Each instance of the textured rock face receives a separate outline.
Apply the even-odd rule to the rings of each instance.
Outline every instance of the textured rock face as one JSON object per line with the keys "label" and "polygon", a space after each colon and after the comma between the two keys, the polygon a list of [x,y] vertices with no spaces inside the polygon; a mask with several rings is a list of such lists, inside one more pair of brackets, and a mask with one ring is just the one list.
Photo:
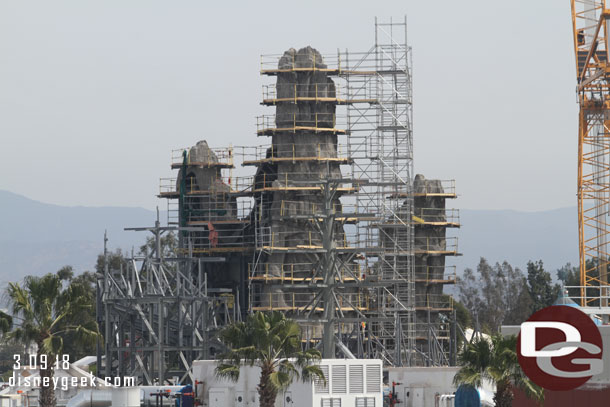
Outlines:
{"label": "textured rock face", "polygon": [[190,148],[189,153],[189,158],[190,162],[205,163],[218,163],[219,161],[216,155],[209,147],[207,141],[201,140],[194,146]]}
{"label": "textured rock face", "polygon": [[200,141],[188,150],[187,167],[179,169],[176,188],[180,190],[183,177],[185,177],[184,183],[185,187],[183,202],[180,208],[181,212],[181,219],[185,220],[186,224],[192,224],[207,225],[208,229],[214,228],[216,236],[211,241],[207,232],[192,233],[195,247],[212,248],[228,244],[229,239],[233,239],[236,234],[236,228],[229,225],[213,227],[215,222],[237,219],[237,203],[235,198],[228,195],[231,187],[222,180],[221,168],[218,157],[209,147],[206,141]]}
{"label": "textured rock face", "polygon": [[[298,188],[319,186],[314,182],[330,178],[339,178],[341,174],[338,162],[323,162],[315,158],[337,158],[337,135],[328,130],[335,127],[335,102],[312,100],[306,99],[318,97],[335,98],[335,83],[324,72],[304,70],[278,73],[276,86],[277,98],[290,98],[296,101],[276,104],[275,126],[286,131],[277,131],[271,138],[275,158],[297,158],[293,161],[285,161],[259,168],[257,178],[265,172],[268,186],[275,190],[261,194],[261,201],[268,209],[263,212],[261,223],[269,232],[269,244],[276,248],[290,248],[303,247],[303,253],[273,251],[265,259],[269,275],[278,277],[282,275],[282,268],[294,270],[290,277],[299,278],[311,277],[320,255],[306,252],[309,247],[322,245],[319,233],[307,219],[289,219],[289,216],[310,214],[313,206],[322,208],[324,202],[320,192],[304,189],[282,190],[282,188]],[[310,292],[292,290],[288,284],[278,288],[262,287],[260,307],[272,306],[289,310],[296,306],[304,306],[314,296]],[[298,51],[291,49],[285,52],[278,64],[279,69],[326,67],[319,52],[309,46]],[[344,239],[342,227],[335,229],[337,242]],[[337,198],[335,205],[340,205]]]}
{"label": "textured rock face", "polygon": [[[203,140],[198,142],[195,146],[191,147],[188,153],[187,168],[187,175],[188,181],[186,186],[189,191],[213,191],[224,192],[229,191],[229,186],[222,182],[221,171],[219,167],[214,166],[214,163],[219,163],[217,156],[209,147],[207,141]],[[177,191],[180,187],[180,181],[183,175],[183,170],[180,168],[177,181]]]}
{"label": "textured rock face", "polygon": [[[415,259],[415,267],[416,279],[443,280],[445,271],[445,255],[433,253],[446,250],[446,226],[419,225],[416,223],[414,234],[415,239],[414,246],[416,252]],[[417,174],[414,180],[414,215],[427,222],[436,222],[441,223],[446,222],[445,198],[438,196],[427,196],[422,194],[441,194],[445,192],[440,180],[427,180],[423,175]],[[440,306],[443,290],[443,284],[429,284],[421,281],[416,283],[416,305],[421,307],[429,304]],[[430,322],[434,326],[439,324],[438,312],[418,311],[416,316],[419,323],[418,337],[427,337],[427,332],[422,328],[422,323]],[[427,254],[424,252],[432,252]]]}
{"label": "textured rock face", "polygon": [[[414,180],[414,192],[416,195],[414,199],[414,214],[425,221],[434,222],[442,222],[446,221],[445,208],[445,198],[437,196],[418,196],[418,194],[440,194],[444,192],[442,185],[440,180],[427,180],[422,174],[417,174]],[[442,251],[446,249],[446,232],[445,227],[416,227],[414,244],[415,250],[438,251]]]}
{"label": "textured rock face", "polygon": [[[281,128],[290,128],[299,127],[312,129],[311,131],[288,132],[274,135],[272,141],[274,148],[281,154],[291,154],[293,144],[296,157],[337,157],[337,136],[329,133],[316,133],[313,129],[330,128],[334,128],[336,103],[320,103],[316,101],[301,101],[297,103],[285,103],[276,105],[276,127]],[[276,88],[278,93],[278,98],[295,96],[304,98],[317,95],[319,97],[335,97],[335,84],[324,72],[314,71],[280,73],[277,78]],[[308,181],[317,178],[324,178],[329,174],[335,177],[340,176],[339,166],[335,164],[327,167],[326,163],[301,161],[293,163],[278,163],[278,182]],[[303,68],[313,67],[315,62],[315,68],[326,68],[319,52],[310,47],[301,49],[297,52],[293,49],[286,52],[280,60],[278,67],[290,66],[294,60],[296,67]]]}

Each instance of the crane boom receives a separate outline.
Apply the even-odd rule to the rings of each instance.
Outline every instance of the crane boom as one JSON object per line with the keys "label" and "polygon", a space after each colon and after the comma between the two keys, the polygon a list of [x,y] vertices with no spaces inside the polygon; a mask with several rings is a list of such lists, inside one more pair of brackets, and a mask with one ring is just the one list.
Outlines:
{"label": "crane boom", "polygon": [[606,9],[605,0],[571,0],[572,16],[576,64],[578,101],[580,106],[579,119],[578,154],[578,209],[581,306],[594,305],[607,307],[609,294],[608,279],[610,228],[610,73],[608,50],[608,21],[610,10]]}

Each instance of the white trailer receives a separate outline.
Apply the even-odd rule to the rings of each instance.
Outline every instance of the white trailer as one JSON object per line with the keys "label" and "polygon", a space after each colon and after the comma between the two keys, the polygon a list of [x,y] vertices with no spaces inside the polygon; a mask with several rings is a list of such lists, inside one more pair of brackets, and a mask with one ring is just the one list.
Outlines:
{"label": "white trailer", "polygon": [[[325,386],[323,382],[304,383],[300,381],[296,381],[284,391],[277,395],[276,407],[383,407],[382,380],[382,360],[360,359],[322,359],[319,364],[327,379]],[[207,360],[193,362],[193,376],[198,383],[196,388],[198,400],[206,407],[259,407],[257,388],[260,376],[260,368],[247,366],[241,368],[239,380],[235,382],[225,379],[218,378],[215,373],[216,361]]]}

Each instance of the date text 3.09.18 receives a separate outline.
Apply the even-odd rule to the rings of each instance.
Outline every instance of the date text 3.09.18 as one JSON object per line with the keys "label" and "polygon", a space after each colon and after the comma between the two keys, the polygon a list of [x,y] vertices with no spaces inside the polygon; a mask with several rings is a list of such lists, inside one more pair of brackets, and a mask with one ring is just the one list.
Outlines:
{"label": "date text 3.09.18", "polygon": [[13,370],[18,370],[24,368],[34,370],[40,369],[44,370],[48,369],[57,370],[67,370],[70,364],[69,359],[69,355],[65,354],[61,355],[55,355],[55,357],[49,357],[45,354],[38,355],[29,355],[29,360],[27,360],[18,354],[14,354],[13,357],[14,361]]}

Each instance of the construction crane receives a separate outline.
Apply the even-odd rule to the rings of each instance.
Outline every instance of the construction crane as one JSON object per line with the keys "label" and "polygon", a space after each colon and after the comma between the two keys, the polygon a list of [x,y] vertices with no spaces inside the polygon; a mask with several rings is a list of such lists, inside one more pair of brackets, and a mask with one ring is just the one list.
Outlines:
{"label": "construction crane", "polygon": [[579,246],[581,305],[607,307],[609,294],[608,279],[610,219],[610,75],[608,34],[610,11],[606,9],[606,0],[571,0],[575,55],[576,59],[577,89],[579,106],[578,165],[578,204]]}

